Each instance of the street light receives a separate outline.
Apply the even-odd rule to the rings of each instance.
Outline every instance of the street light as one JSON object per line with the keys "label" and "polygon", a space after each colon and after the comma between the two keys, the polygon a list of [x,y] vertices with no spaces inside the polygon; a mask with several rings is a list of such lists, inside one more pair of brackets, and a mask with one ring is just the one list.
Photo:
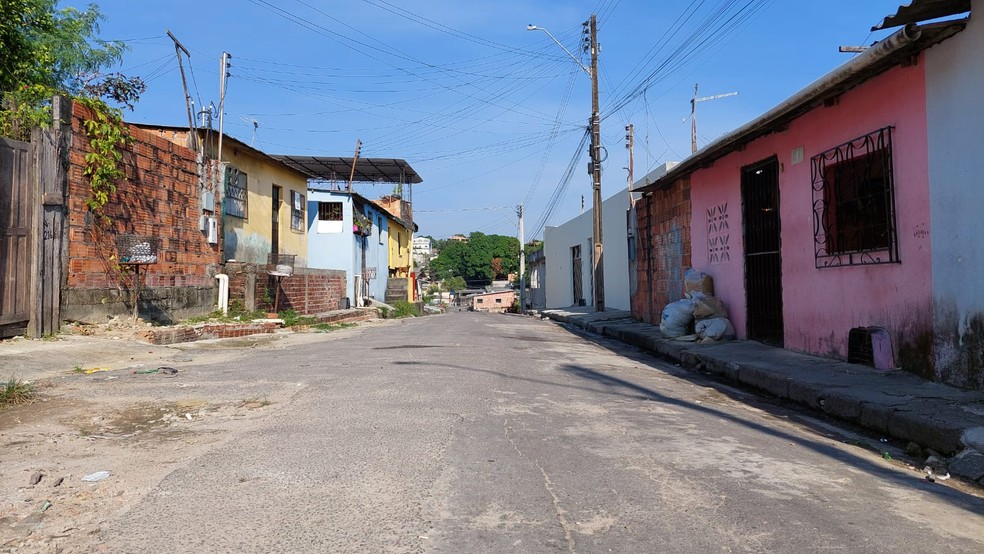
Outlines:
{"label": "street light", "polygon": [[546,29],[532,24],[528,24],[527,29],[529,31],[542,31],[548,35],[557,45],[561,47],[568,56],[577,63],[586,74],[590,76],[592,75],[591,69],[586,66],[576,57],[560,42]]}
{"label": "street light", "polygon": [[587,67],[547,30],[532,24],[528,24],[527,31],[543,31],[558,45],[562,48],[567,55],[576,62],[581,69],[591,77],[592,83],[591,152],[591,162],[590,167],[593,180],[593,223],[594,261],[593,275],[595,310],[602,313],[605,309],[604,298],[603,241],[602,226],[600,131],[599,99],[598,92],[598,55],[597,28],[596,15],[592,14],[588,23],[589,41],[589,48],[591,56],[591,67]]}

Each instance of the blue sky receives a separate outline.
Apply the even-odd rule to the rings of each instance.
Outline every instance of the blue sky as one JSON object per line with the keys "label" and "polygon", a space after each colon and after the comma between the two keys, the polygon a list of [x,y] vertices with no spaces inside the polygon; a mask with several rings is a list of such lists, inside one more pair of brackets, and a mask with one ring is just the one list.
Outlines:
{"label": "blue sky", "polygon": [[[223,50],[233,55],[225,107],[226,133],[271,154],[351,156],[358,138],[363,142],[362,156],[405,158],[425,180],[413,189],[415,217],[421,234],[442,237],[474,231],[516,235],[515,205],[525,202],[527,238],[547,224],[558,224],[580,213],[582,195],[590,208],[591,184],[584,151],[565,189],[559,188],[577,150],[590,113],[590,79],[545,33],[526,31],[527,23],[546,28],[577,55],[582,23],[594,12],[599,20],[602,143],[609,155],[603,166],[603,196],[607,198],[626,186],[625,125],[632,123],[636,129],[635,178],[663,162],[680,160],[690,153],[689,101],[698,82],[701,96],[736,91],[740,95],[698,105],[699,146],[745,123],[849,59],[837,46],[870,44],[891,32],[869,33],[870,27],[897,9],[900,0],[662,0],[496,0],[344,0],[224,0],[149,2],[102,0],[101,38],[124,40],[131,46],[120,69],[147,78],[149,88],[127,121],[179,125],[188,122],[174,48],[164,31],[169,28],[190,51],[189,86],[197,107],[218,102],[219,62]],[[359,191],[370,198],[391,192],[387,185],[360,185]],[[63,0],[62,5],[88,4]]]}

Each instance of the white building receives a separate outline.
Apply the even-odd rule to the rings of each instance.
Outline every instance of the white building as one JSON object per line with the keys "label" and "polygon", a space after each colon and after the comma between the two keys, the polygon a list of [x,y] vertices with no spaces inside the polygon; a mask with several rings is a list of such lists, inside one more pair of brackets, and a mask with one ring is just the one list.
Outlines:
{"label": "white building", "polygon": [[[547,227],[544,232],[545,282],[546,308],[556,308],[574,306],[589,306],[594,304],[593,263],[593,208],[556,227]],[[623,188],[602,203],[604,285],[605,289],[604,299],[606,309],[630,310],[631,289],[630,276],[634,274],[634,241],[630,241],[629,228],[635,236],[635,221],[631,217],[628,188]],[[670,162],[657,168],[636,183],[633,188],[651,183],[661,176],[676,163]]]}
{"label": "white building", "polygon": [[427,237],[415,237],[412,242],[412,254],[415,266],[420,267],[426,264],[426,262],[430,260],[433,251],[431,238]]}

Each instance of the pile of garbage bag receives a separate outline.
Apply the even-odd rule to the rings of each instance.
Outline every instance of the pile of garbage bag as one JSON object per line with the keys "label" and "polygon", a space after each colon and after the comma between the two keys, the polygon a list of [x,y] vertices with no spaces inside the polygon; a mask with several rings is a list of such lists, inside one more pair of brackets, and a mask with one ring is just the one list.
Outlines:
{"label": "pile of garbage bag", "polygon": [[685,272],[685,298],[667,305],[663,310],[660,325],[660,330],[664,337],[685,340],[695,340],[702,343],[735,338],[735,330],[727,315],[726,309],[722,301],[713,295],[714,291],[712,277],[701,271],[691,268]]}

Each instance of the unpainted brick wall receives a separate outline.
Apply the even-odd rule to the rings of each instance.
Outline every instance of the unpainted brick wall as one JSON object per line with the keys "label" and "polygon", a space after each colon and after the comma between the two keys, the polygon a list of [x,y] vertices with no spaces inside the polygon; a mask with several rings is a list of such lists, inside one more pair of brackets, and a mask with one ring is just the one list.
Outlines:
{"label": "unpainted brick wall", "polygon": [[[292,309],[301,314],[313,315],[343,308],[343,300],[346,286],[345,271],[305,268],[295,268],[294,274],[281,280],[280,285],[280,310]],[[277,280],[269,276],[269,285],[272,291],[271,296],[275,295]],[[259,280],[265,276],[261,275]]]}
{"label": "unpainted brick wall", "polygon": [[[308,268],[295,268],[293,275],[283,278],[280,282],[279,310],[293,309],[300,314],[309,315],[319,314],[344,308],[344,301],[346,282],[345,271]],[[246,290],[249,274],[256,274],[254,293],[257,309],[273,310],[273,303],[276,297],[277,279],[269,274],[271,267],[237,262],[226,262],[225,273],[229,275],[230,303],[238,300],[248,307],[246,300]]]}
{"label": "unpainted brick wall", "polygon": [[691,229],[692,213],[689,179],[680,179],[665,191],[658,190],[646,195],[636,203],[638,227],[637,254],[637,269],[638,287],[631,300],[632,313],[635,318],[650,323],[659,323],[662,310],[668,303],[681,299],[683,292],[683,274],[691,264]]}
{"label": "unpainted brick wall", "polygon": [[91,195],[89,178],[83,175],[86,154],[92,151],[82,122],[90,116],[89,109],[77,103],[73,105],[72,120],[73,137],[69,161],[69,233],[67,285],[69,289],[105,289],[128,288],[131,281],[127,274],[121,274],[116,264],[116,236],[130,234],[157,237],[161,240],[157,263],[141,267],[141,278],[144,287],[214,287],[214,275],[219,256],[217,245],[208,244],[205,236],[199,229],[199,191],[198,168],[194,151],[136,128],[128,127],[132,142],[124,147],[122,163],[125,175],[101,212],[109,218],[107,223],[86,208],[85,202]]}

